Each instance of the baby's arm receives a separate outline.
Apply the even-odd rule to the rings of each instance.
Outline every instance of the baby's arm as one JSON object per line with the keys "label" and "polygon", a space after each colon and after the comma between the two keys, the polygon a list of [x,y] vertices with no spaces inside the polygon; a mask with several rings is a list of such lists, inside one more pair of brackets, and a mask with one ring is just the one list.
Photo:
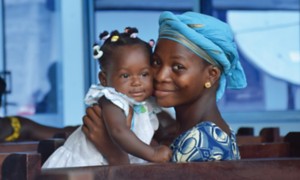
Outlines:
{"label": "baby's arm", "polygon": [[86,136],[95,146],[101,154],[105,157],[109,164],[110,165],[128,164],[129,163],[128,154],[121,149],[113,142],[108,133],[102,118],[102,110],[99,105],[95,105],[88,107],[86,110],[86,114],[83,118],[83,124],[82,129]]}
{"label": "baby's arm", "polygon": [[121,109],[105,98],[101,98],[99,102],[102,108],[102,116],[104,120],[107,130],[111,137],[114,142],[119,145],[121,149],[135,156],[139,157],[148,161],[157,162],[166,162],[170,160],[171,154],[171,150],[166,146],[152,147],[142,142],[130,129],[126,124],[126,117],[124,113]]}

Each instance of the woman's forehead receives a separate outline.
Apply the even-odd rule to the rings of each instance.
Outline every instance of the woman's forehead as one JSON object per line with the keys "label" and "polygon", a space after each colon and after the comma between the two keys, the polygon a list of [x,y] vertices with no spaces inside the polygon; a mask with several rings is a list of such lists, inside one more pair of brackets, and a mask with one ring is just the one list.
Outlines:
{"label": "woman's forehead", "polygon": [[178,43],[174,41],[166,39],[159,39],[156,46],[154,53],[169,53],[167,52],[174,53],[178,53],[178,51],[184,50],[185,47]]}
{"label": "woman's forehead", "polygon": [[172,40],[166,39],[159,39],[156,48],[154,52],[156,55],[163,56],[170,56],[178,58],[183,57],[193,57],[193,59],[197,57],[197,59],[199,58],[202,60],[201,58],[196,55],[196,54],[184,46],[177,42]]}

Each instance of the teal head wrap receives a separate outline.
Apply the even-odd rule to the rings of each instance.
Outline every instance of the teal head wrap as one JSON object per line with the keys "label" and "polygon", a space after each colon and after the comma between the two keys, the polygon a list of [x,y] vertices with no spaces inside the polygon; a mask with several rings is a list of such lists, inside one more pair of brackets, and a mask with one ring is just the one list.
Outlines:
{"label": "teal head wrap", "polygon": [[222,72],[220,79],[219,87],[216,96],[218,100],[222,98],[225,88],[238,89],[246,87],[247,83],[244,71],[240,63],[236,45],[233,38],[233,34],[229,26],[225,23],[213,17],[194,12],[187,12],[180,15],[176,15],[168,11],[161,14],[159,20],[159,39],[167,39],[175,41],[183,45],[203,59],[212,64],[220,68]]}

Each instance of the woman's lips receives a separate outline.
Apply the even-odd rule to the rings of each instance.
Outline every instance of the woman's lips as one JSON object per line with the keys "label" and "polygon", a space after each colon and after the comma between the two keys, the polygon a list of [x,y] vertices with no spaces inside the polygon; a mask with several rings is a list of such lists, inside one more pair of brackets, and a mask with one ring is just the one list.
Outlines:
{"label": "woman's lips", "polygon": [[161,97],[169,95],[174,92],[171,90],[160,90],[156,89],[154,92],[154,95],[157,97]]}

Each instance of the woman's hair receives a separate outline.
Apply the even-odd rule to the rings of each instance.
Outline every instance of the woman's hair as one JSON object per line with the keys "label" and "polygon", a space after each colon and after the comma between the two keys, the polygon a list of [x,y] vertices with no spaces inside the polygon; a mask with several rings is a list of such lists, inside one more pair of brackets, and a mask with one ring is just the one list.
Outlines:
{"label": "woman's hair", "polygon": [[122,33],[121,33],[116,30],[112,31],[110,34],[106,31],[102,32],[99,36],[100,40],[104,41],[101,47],[97,44],[94,44],[93,49],[94,58],[98,60],[100,67],[101,71],[102,70],[106,68],[108,63],[113,59],[112,57],[118,48],[124,46],[139,45],[146,51],[144,52],[148,54],[150,60],[152,52],[152,45],[151,47],[152,41],[149,43],[146,42],[137,37],[138,30],[136,28],[126,27],[124,32]]}

